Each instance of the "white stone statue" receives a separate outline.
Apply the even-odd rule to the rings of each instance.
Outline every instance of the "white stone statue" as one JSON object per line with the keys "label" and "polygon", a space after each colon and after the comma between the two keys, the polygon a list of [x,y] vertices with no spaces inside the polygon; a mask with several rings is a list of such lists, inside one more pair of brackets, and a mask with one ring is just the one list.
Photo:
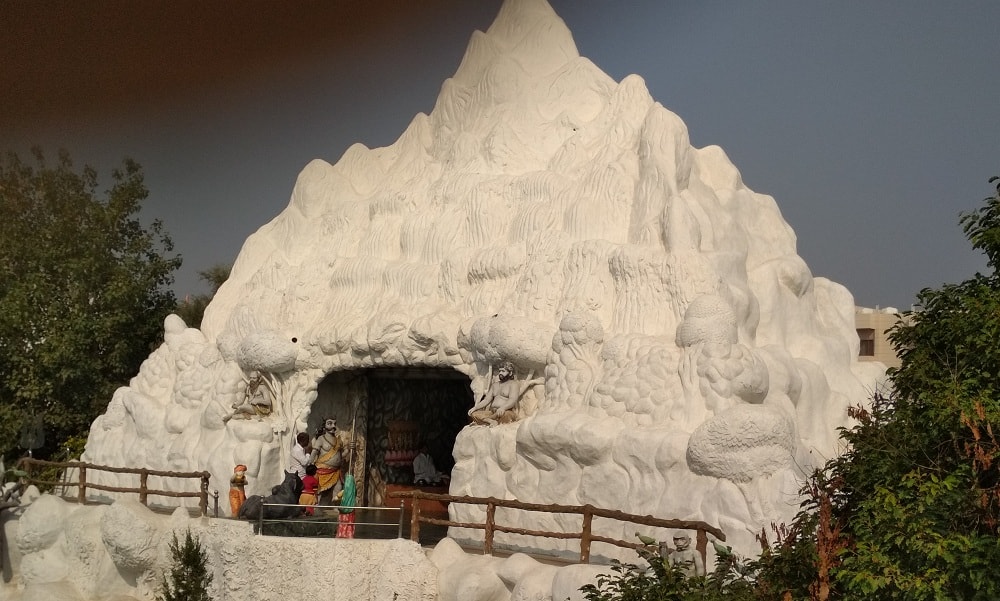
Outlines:
{"label": "white stone statue", "polygon": [[694,549],[690,548],[691,540],[690,536],[685,533],[676,533],[673,538],[674,548],[669,555],[669,559],[671,564],[679,567],[684,574],[689,577],[705,575],[705,566],[700,554]]}
{"label": "white stone statue", "polygon": [[233,412],[224,418],[224,422],[234,418],[250,419],[254,417],[258,419],[271,415],[273,408],[273,400],[276,396],[273,387],[263,374],[254,370],[246,380],[244,394],[241,400],[232,406]]}
{"label": "white stone statue", "polygon": [[494,425],[514,422],[518,417],[518,403],[526,391],[531,387],[544,382],[544,377],[534,378],[531,371],[523,382],[515,379],[515,369],[513,364],[508,361],[497,365],[495,379],[491,380],[488,388],[468,413],[476,424]]}

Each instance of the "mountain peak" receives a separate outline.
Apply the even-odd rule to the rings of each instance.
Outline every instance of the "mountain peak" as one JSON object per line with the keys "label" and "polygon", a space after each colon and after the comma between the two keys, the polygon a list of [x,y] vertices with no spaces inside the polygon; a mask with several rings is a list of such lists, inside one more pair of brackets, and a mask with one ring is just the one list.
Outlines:
{"label": "mountain peak", "polygon": [[473,34],[461,64],[453,79],[467,85],[479,81],[492,63],[502,56],[514,62],[529,75],[538,76],[551,73],[579,55],[571,33],[563,21],[553,10],[545,0],[509,0],[503,4],[497,17],[486,33],[477,31]]}

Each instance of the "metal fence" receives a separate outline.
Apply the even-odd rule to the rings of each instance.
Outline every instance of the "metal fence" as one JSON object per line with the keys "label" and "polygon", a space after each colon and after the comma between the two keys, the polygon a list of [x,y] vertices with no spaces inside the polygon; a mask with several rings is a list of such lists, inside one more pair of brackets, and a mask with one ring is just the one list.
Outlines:
{"label": "metal fence", "polygon": [[[361,521],[350,522],[355,527],[361,526],[372,530],[392,528],[396,530],[396,538],[404,538],[405,512],[402,502],[399,507],[351,506],[337,505],[308,505],[272,503],[262,503],[254,522],[255,534],[266,535],[297,536],[335,536],[336,530],[340,523],[341,509],[351,509],[356,517],[364,517]],[[266,518],[268,508],[298,508],[297,515],[290,517],[280,517]],[[370,520],[368,516],[377,516],[383,513],[398,514],[393,521]],[[312,510],[312,515],[307,514],[306,510]]]}

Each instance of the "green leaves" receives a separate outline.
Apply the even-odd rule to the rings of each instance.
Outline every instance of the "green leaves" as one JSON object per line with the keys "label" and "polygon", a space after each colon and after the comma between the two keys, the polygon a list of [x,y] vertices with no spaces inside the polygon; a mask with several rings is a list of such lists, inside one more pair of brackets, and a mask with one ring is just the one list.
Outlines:
{"label": "green leaves", "polygon": [[126,384],[161,335],[163,320],[176,303],[168,288],[181,259],[171,254],[172,244],[158,220],[145,227],[137,217],[147,193],[139,164],[127,159],[113,172],[109,190],[100,193],[97,172],[87,166],[77,172],[65,150],[60,153],[56,166],[49,165],[39,149],[34,151],[34,165],[11,153],[0,159],[0,206],[6,219],[0,220],[0,455],[14,455],[20,427],[33,414],[43,416],[49,446],[40,453],[47,456],[60,440],[85,431],[107,403],[116,387]]}
{"label": "green leaves", "polygon": [[840,565],[839,576],[846,589],[867,594],[878,593],[879,598],[934,599],[943,594],[948,598],[967,598],[971,591],[966,582],[966,562],[974,551],[975,535],[962,532],[966,529],[953,518],[960,514],[966,501],[966,493],[962,486],[967,474],[950,474],[942,476],[917,469],[907,474],[894,486],[880,486],[872,497],[864,501],[858,512],[860,518],[853,521],[853,532],[858,542]]}
{"label": "green leaves", "polygon": [[984,200],[986,206],[975,211],[962,215],[960,222],[966,236],[972,244],[973,248],[983,251],[987,256],[989,266],[996,271],[1000,257],[1000,177],[994,176],[989,179],[989,183],[996,184],[997,194]]}
{"label": "green leaves", "polygon": [[614,560],[610,567],[611,573],[598,576],[596,584],[585,585],[581,590],[588,601],[737,601],[768,597],[755,586],[754,578],[758,568],[757,563],[744,561],[728,548],[713,541],[717,554],[717,562],[714,572],[706,576],[686,576],[682,568],[670,562],[670,556],[656,540],[636,533],[645,546],[636,550],[646,565],[626,564]]}
{"label": "green leaves", "polygon": [[852,542],[836,572],[836,581],[844,597],[867,595],[883,599],[990,599],[1000,597],[1000,580],[986,576],[1000,560],[997,528],[1000,523],[1000,502],[998,498],[1000,447],[996,438],[1000,424],[1000,285],[1000,196],[987,198],[984,207],[961,217],[961,224],[972,245],[986,254],[993,274],[977,274],[964,282],[921,291],[917,297],[924,310],[909,314],[889,335],[903,362],[891,375],[894,391],[890,398],[877,398],[870,410],[858,412],[858,425],[842,434],[850,450],[826,468],[844,483],[835,512]]}
{"label": "green leaves", "polygon": [[206,308],[218,290],[230,275],[231,265],[218,264],[199,272],[199,278],[211,286],[211,294],[203,294],[193,295],[185,298],[178,304],[175,313],[182,318],[189,327],[199,328]]}
{"label": "green leaves", "polygon": [[207,555],[197,538],[192,535],[191,531],[187,529],[183,542],[179,542],[175,533],[169,545],[172,557],[172,566],[170,571],[169,578],[164,577],[161,584],[163,595],[157,597],[157,601],[210,601],[209,589],[213,579],[207,568]]}

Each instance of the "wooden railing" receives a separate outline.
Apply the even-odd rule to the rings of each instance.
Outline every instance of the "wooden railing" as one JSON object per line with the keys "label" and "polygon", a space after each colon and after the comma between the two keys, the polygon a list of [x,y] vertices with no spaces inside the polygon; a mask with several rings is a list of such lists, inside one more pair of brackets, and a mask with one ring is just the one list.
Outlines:
{"label": "wooden railing", "polygon": [[[198,497],[201,515],[207,515],[208,507],[208,492],[210,476],[209,472],[181,472],[154,470],[142,468],[125,468],[97,465],[78,461],[62,462],[55,462],[29,458],[22,458],[17,462],[18,467],[28,473],[27,479],[30,484],[41,485],[71,487],[77,487],[77,498],[80,504],[86,504],[88,489],[112,492],[137,493],[142,504],[147,505],[149,495],[179,498]],[[139,475],[139,486],[134,488],[106,486],[87,482],[88,470],[116,473],[127,473]],[[149,489],[147,483],[149,476],[189,479],[200,479],[200,492],[180,492]],[[37,479],[32,476],[35,467],[51,467],[64,470],[77,469],[77,481],[53,481]]]}
{"label": "wooden railing", "polygon": [[[707,553],[708,533],[723,542],[727,539],[721,530],[704,522],[656,518],[649,515],[642,516],[595,507],[591,505],[575,506],[529,503],[513,500],[427,493],[419,490],[389,492],[388,497],[413,499],[411,518],[411,540],[418,542],[420,523],[484,530],[484,554],[493,554],[494,532],[500,532],[560,539],[580,539],[580,563],[589,563],[592,542],[601,542],[624,548],[640,549],[644,544],[597,535],[592,532],[593,517],[605,518],[654,527],[696,531],[696,547],[704,563]],[[547,513],[578,514],[582,516],[582,528],[580,532],[559,532],[539,531],[496,524],[495,515],[497,507]],[[421,516],[419,499],[486,506],[486,523],[466,523]]]}

